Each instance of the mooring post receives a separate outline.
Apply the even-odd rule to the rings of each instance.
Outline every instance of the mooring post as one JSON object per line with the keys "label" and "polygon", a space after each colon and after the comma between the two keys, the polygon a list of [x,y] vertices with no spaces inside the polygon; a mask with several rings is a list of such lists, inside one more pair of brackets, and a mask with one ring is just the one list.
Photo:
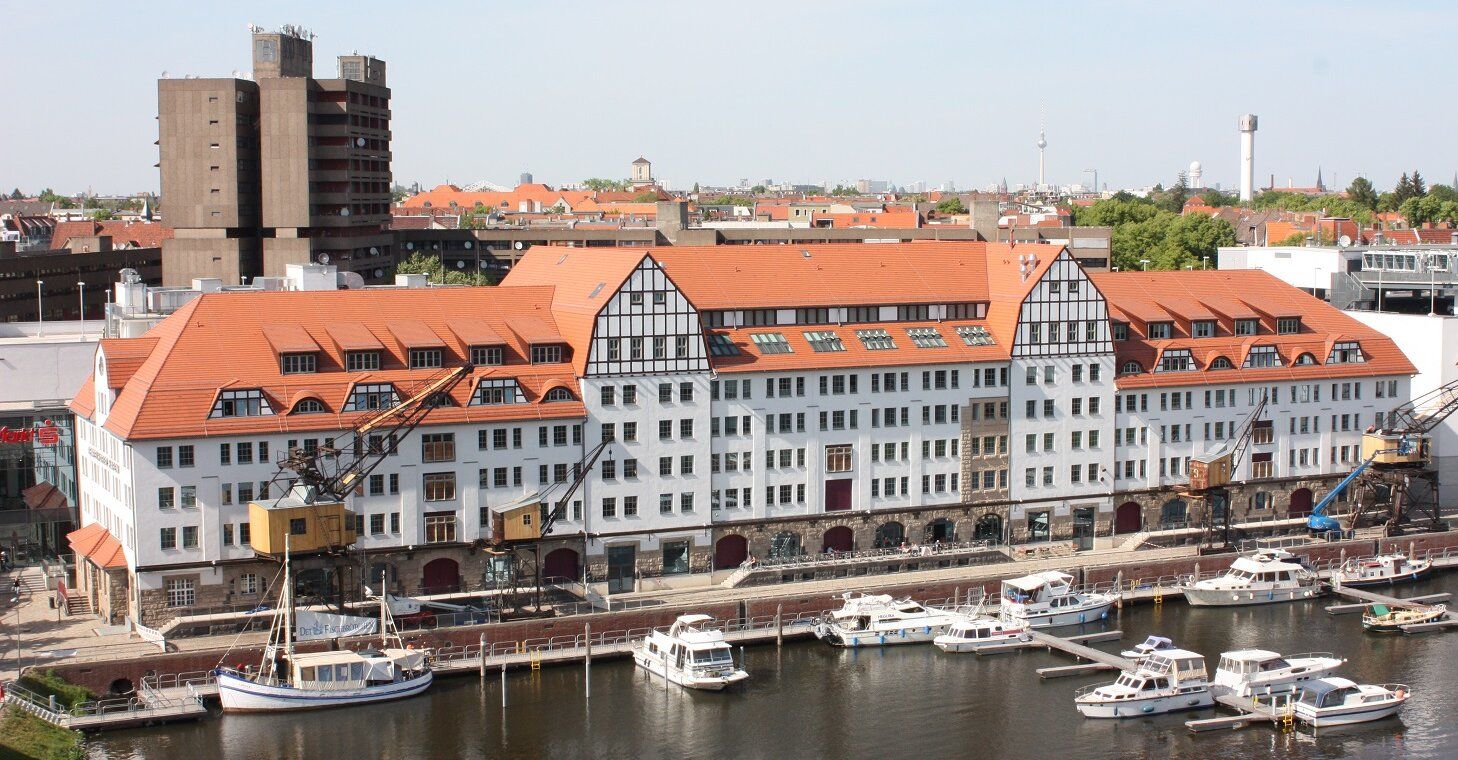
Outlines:
{"label": "mooring post", "polygon": [[782,645],[783,637],[783,620],[782,616],[783,610],[783,603],[777,604],[775,620],[776,628],[776,643],[777,647]]}
{"label": "mooring post", "polygon": [[1200,580],[1200,563],[1196,562],[1194,566],[1194,576],[1193,580],[1196,581]]}
{"label": "mooring post", "polygon": [[502,707],[505,708],[507,704],[506,662],[504,656],[501,663],[500,677],[501,681],[501,689]]}
{"label": "mooring post", "polygon": [[1117,573],[1116,578],[1117,608],[1122,609],[1123,596],[1124,592],[1123,575],[1123,571],[1121,570]]}
{"label": "mooring post", "polygon": [[483,632],[479,637],[479,643],[480,647],[478,659],[478,665],[479,675],[483,682],[486,675],[486,638]]}
{"label": "mooring post", "polygon": [[585,623],[584,628],[585,654],[585,681],[584,692],[585,698],[590,698],[590,672],[592,652],[591,631],[591,621]]}

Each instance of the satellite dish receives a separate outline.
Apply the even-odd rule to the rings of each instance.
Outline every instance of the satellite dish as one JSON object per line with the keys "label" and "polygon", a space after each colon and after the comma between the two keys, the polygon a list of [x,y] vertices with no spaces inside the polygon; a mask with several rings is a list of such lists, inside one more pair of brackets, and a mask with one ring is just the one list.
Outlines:
{"label": "satellite dish", "polygon": [[479,260],[478,263],[478,268],[484,269],[488,268],[490,262],[486,260]]}
{"label": "satellite dish", "polygon": [[379,278],[383,277],[385,271],[381,268],[376,268],[374,271],[374,277]]}
{"label": "satellite dish", "polygon": [[340,212],[340,216],[347,217],[350,215],[350,209],[347,207],[343,207]]}
{"label": "satellite dish", "polygon": [[320,253],[317,257],[318,263],[328,265],[332,259],[328,253]]}
{"label": "satellite dish", "polygon": [[474,244],[470,241],[465,241],[463,247],[468,250],[472,249],[473,245]]}
{"label": "satellite dish", "polygon": [[366,143],[365,139],[362,137],[358,137],[356,140],[357,147],[364,147]]}
{"label": "satellite dish", "polygon": [[378,255],[379,252],[377,247],[372,247],[369,249],[370,255],[375,256],[373,255]]}
{"label": "satellite dish", "polygon": [[458,260],[456,263],[458,269],[464,269],[467,263],[463,260]]}
{"label": "satellite dish", "polygon": [[513,244],[513,247],[517,250],[523,250],[525,247],[524,242],[518,241]]}
{"label": "satellite dish", "polygon": [[407,242],[406,245],[406,249],[409,250],[414,250],[414,246],[415,247],[413,242]]}
{"label": "satellite dish", "polygon": [[1349,247],[1352,245],[1352,241],[1350,237],[1346,235],[1341,235],[1338,240],[1337,243],[1339,247]]}

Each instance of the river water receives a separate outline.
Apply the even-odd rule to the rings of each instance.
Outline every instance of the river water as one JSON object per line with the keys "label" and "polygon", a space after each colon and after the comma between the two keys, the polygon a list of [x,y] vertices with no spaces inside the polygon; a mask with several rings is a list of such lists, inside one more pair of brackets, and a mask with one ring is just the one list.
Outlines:
{"label": "river water", "polygon": [[[721,694],[689,692],[650,679],[627,659],[595,662],[588,699],[582,665],[508,673],[504,708],[499,676],[444,678],[426,695],[404,702],[321,712],[265,716],[215,714],[200,723],[97,735],[88,746],[92,758],[392,758],[496,757],[509,758],[884,758],[898,757],[1097,758],[1395,757],[1454,758],[1458,750],[1458,633],[1381,637],[1363,632],[1358,615],[1327,616],[1329,599],[1234,609],[1192,609],[1180,602],[1130,607],[1109,620],[1125,632],[1125,641],[1097,645],[1115,652],[1154,632],[1205,655],[1212,674],[1222,650],[1265,647],[1284,654],[1329,650],[1350,660],[1341,674],[1360,682],[1401,682],[1411,685],[1414,696],[1399,718],[1351,727],[1281,733],[1263,723],[1241,730],[1192,735],[1183,728],[1184,719],[1220,714],[1210,710],[1117,721],[1084,719],[1072,708],[1073,691],[1082,684],[1112,681],[1112,672],[1041,682],[1034,668],[1073,662],[1066,655],[1035,651],[989,656],[944,654],[928,644],[846,651],[813,641],[745,649],[751,679],[740,690]],[[1458,573],[1400,589],[1399,595],[1458,590]]]}

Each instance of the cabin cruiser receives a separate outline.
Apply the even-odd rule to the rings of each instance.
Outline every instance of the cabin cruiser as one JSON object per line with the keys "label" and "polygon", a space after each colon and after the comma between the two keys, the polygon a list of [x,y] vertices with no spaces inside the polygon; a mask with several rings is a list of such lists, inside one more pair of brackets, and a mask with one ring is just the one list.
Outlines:
{"label": "cabin cruiser", "polygon": [[1392,716],[1400,710],[1411,695],[1411,689],[1405,684],[1357,684],[1345,678],[1329,677],[1317,679],[1304,685],[1300,698],[1294,703],[1295,718],[1315,727],[1337,726],[1374,721]]}
{"label": "cabin cruiser", "polygon": [[1153,654],[1178,649],[1169,638],[1153,635],[1149,635],[1145,641],[1128,650],[1121,651],[1120,656],[1137,661],[1141,661]]}
{"label": "cabin cruiser", "polygon": [[947,632],[963,616],[933,608],[928,608],[908,598],[896,599],[888,595],[854,594],[847,592],[842,595],[843,607],[823,617],[815,626],[814,633],[818,638],[836,646],[855,647],[930,642],[937,636]]}
{"label": "cabin cruiser", "polygon": [[731,647],[720,630],[711,626],[713,618],[702,613],[679,616],[666,633],[655,630],[650,633],[633,652],[634,661],[650,673],[687,688],[718,691],[749,678],[748,673],[734,664]]}
{"label": "cabin cruiser", "polygon": [[953,624],[947,632],[936,637],[933,641],[934,645],[943,651],[952,653],[975,652],[997,647],[1030,641],[1031,637],[1022,625],[986,616],[978,616],[960,620]]}
{"label": "cabin cruiser", "polygon": [[1086,686],[1076,693],[1075,706],[1082,715],[1091,718],[1129,718],[1207,707],[1214,704],[1203,655],[1185,650],[1169,648],[1156,651],[1132,670],[1123,670],[1117,680],[1111,684]]}
{"label": "cabin cruiser", "polygon": [[1314,598],[1323,592],[1317,576],[1304,566],[1296,556],[1285,550],[1261,550],[1249,556],[1238,557],[1223,575],[1186,584],[1181,588],[1187,601],[1191,606],[1236,606],[1272,603]]}
{"label": "cabin cruiser", "polygon": [[1073,576],[1057,571],[1046,571],[1003,581],[1001,593],[1002,602],[1000,616],[1005,621],[1033,628],[1055,627],[1081,624],[1105,619],[1117,598],[1116,594],[1074,592],[1071,586]]}
{"label": "cabin cruiser", "polygon": [[1375,603],[1368,606],[1362,617],[1363,628],[1369,631],[1381,633],[1403,633],[1405,626],[1434,622],[1444,619],[1448,615],[1446,605],[1441,604],[1431,605],[1418,604],[1396,605]]}
{"label": "cabin cruiser", "polygon": [[1310,682],[1334,670],[1344,664],[1345,660],[1328,653],[1311,653],[1285,657],[1275,652],[1264,650],[1238,650],[1223,653],[1212,684],[1218,690],[1226,690],[1240,697],[1256,697],[1295,691]]}
{"label": "cabin cruiser", "polygon": [[295,641],[324,640],[376,632],[374,619],[295,610],[293,583],[286,537],[279,612],[275,617],[258,668],[219,668],[215,673],[223,712],[275,712],[335,707],[399,699],[419,694],[431,685],[434,676],[427,662],[426,653],[404,645],[396,629],[386,595],[378,596],[380,648],[299,653],[295,649]]}
{"label": "cabin cruiser", "polygon": [[1427,576],[1432,571],[1432,561],[1428,559],[1416,559],[1400,553],[1395,553],[1360,559],[1351,559],[1342,564],[1332,575],[1332,584],[1348,587],[1355,587],[1414,582]]}

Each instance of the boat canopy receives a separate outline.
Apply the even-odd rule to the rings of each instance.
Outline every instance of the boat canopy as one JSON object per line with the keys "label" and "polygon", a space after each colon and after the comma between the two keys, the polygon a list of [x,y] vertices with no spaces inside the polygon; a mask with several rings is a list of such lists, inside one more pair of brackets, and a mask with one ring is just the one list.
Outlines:
{"label": "boat canopy", "polygon": [[1017,578],[1009,579],[1003,581],[1004,586],[1009,586],[1027,592],[1035,591],[1045,586],[1054,585],[1069,585],[1074,578],[1070,575],[1056,571],[1045,571]]}
{"label": "boat canopy", "polygon": [[1143,646],[1153,649],[1160,650],[1169,649],[1172,644],[1172,640],[1161,636],[1151,635],[1146,638]]}

